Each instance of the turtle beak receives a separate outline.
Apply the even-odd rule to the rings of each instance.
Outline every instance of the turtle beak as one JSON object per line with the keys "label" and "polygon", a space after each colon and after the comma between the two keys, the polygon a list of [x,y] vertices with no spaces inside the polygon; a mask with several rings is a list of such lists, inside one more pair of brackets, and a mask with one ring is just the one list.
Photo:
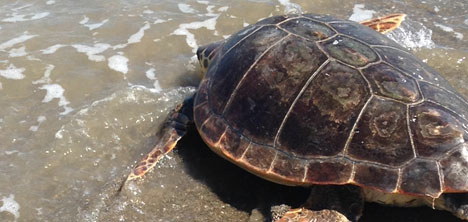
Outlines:
{"label": "turtle beak", "polygon": [[201,47],[197,50],[196,54],[199,61],[203,76],[205,75],[212,60],[218,51],[222,48],[222,43],[223,45],[224,41],[219,41]]}

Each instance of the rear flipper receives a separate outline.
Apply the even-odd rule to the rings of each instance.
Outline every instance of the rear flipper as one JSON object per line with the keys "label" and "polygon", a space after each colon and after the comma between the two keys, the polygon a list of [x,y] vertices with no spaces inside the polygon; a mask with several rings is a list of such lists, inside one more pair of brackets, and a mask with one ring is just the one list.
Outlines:
{"label": "rear flipper", "polygon": [[127,178],[125,182],[143,177],[146,173],[150,171],[157,163],[160,158],[164,155],[170,152],[176,145],[179,140],[186,134],[187,130],[193,123],[193,97],[186,99],[183,103],[178,105],[176,109],[171,112],[168,117],[163,126],[157,135],[157,142],[155,146],[148,154],[143,157]]}
{"label": "rear flipper", "polygon": [[373,29],[378,32],[384,34],[393,30],[399,27],[404,19],[406,15],[398,13],[399,14],[392,14],[381,17],[368,20],[359,23],[363,25]]}

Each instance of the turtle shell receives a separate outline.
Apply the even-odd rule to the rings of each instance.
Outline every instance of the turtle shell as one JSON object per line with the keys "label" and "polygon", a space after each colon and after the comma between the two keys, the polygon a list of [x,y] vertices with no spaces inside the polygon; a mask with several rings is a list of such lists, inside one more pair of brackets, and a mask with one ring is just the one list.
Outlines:
{"label": "turtle shell", "polygon": [[468,104],[438,73],[396,43],[383,35],[357,23],[325,16],[305,14],[270,17],[243,29],[230,37],[217,50],[197,93],[194,106],[195,123],[204,141],[217,153],[254,174],[279,183],[291,185],[334,184],[351,184],[378,189],[384,192],[436,197],[445,192],[467,192],[468,186]]}

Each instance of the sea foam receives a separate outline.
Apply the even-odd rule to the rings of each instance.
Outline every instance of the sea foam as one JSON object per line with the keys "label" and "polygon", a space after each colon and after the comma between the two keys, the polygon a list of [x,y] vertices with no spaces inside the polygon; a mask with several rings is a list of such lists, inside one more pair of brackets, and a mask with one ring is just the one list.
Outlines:
{"label": "sea foam", "polygon": [[0,76],[1,76],[8,79],[17,80],[23,79],[25,77],[23,73],[25,70],[25,68],[18,68],[12,64],[11,64],[5,69],[0,69]]}
{"label": "sea foam", "polygon": [[190,5],[182,3],[179,3],[178,6],[179,10],[184,13],[196,13],[196,10],[191,7]]}
{"label": "sea foam", "polygon": [[301,6],[295,3],[291,3],[290,0],[278,0],[280,4],[284,6],[284,13],[287,14],[300,14],[302,13],[302,9]]}
{"label": "sea foam", "polygon": [[127,62],[129,61],[127,57],[120,55],[115,55],[113,56],[108,58],[108,65],[110,69],[126,74],[128,71],[128,67]]}
{"label": "sea foam", "polygon": [[145,72],[147,78],[154,81],[153,83],[154,89],[155,92],[158,93],[162,91],[162,89],[157,78],[156,77],[155,68],[150,68],[150,69],[146,71],[146,74]]}
{"label": "sea foam", "polygon": [[100,22],[96,23],[88,24],[89,20],[90,19],[86,16],[84,16],[84,18],[78,23],[86,27],[91,31],[100,27],[107,23],[109,20],[110,19],[106,19]]}
{"label": "sea foam", "polygon": [[353,13],[349,18],[349,20],[358,22],[366,20],[373,18],[373,16],[375,12],[374,10],[369,10],[365,9],[364,10],[365,6],[364,4],[355,4],[353,8]]}
{"label": "sea foam", "polygon": [[25,42],[30,39],[35,37],[38,35],[30,35],[26,33],[22,34],[22,35],[5,42],[1,44],[0,45],[0,51],[12,47],[17,44],[24,42]]}
{"label": "sea foam", "polygon": [[101,55],[96,55],[105,51],[111,47],[109,44],[101,43],[97,43],[92,46],[77,44],[72,45],[78,52],[85,53],[88,57],[88,59],[92,61],[99,62],[105,61],[105,57]]}
{"label": "sea foam", "polygon": [[50,15],[50,13],[49,12],[45,12],[32,14],[22,14],[24,15],[17,14],[16,12],[12,14],[11,17],[6,18],[1,21],[6,22],[18,22],[29,21],[34,20],[41,19]]}
{"label": "sea foam", "polygon": [[113,47],[114,50],[123,48],[130,44],[132,44],[140,42],[144,35],[144,32],[150,28],[152,26],[147,22],[145,22],[145,25],[139,29],[136,33],[130,36],[126,44],[121,44],[114,46]]}
{"label": "sea foam", "polygon": [[14,215],[15,221],[17,221],[20,215],[19,213],[20,205],[15,201],[14,196],[15,195],[11,194],[7,197],[2,197],[1,202],[2,200],[3,204],[0,208],[0,212],[6,212],[10,213]]}
{"label": "sea foam", "polygon": [[52,54],[54,53],[59,49],[66,46],[67,45],[60,44],[57,44],[53,45],[45,49],[41,50],[40,51],[44,54]]}
{"label": "sea foam", "polygon": [[450,32],[454,33],[454,35],[457,39],[462,40],[464,36],[462,33],[454,31],[454,29],[453,28],[442,24],[436,23],[434,23],[435,26],[441,29],[446,32]]}
{"label": "sea foam", "polygon": [[65,90],[64,90],[62,86],[58,84],[45,84],[38,89],[42,89],[47,91],[47,92],[42,102],[47,103],[51,101],[56,98],[59,99],[59,106],[62,106],[65,110],[59,114],[61,115],[65,115],[74,110],[68,106],[70,103],[65,97],[63,94]]}

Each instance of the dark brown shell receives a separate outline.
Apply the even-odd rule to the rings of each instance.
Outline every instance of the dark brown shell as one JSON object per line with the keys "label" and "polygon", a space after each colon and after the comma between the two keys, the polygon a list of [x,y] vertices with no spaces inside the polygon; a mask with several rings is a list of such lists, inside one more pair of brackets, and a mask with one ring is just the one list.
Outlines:
{"label": "dark brown shell", "polygon": [[275,182],[292,185],[327,184],[354,184],[373,188],[388,192],[437,197],[444,192],[468,192],[468,104],[438,73],[387,37],[359,24],[326,16],[301,15],[297,16],[278,16],[265,19],[240,31],[227,39],[215,55],[196,97],[194,112],[196,124],[202,137],[215,152],[251,172]]}

